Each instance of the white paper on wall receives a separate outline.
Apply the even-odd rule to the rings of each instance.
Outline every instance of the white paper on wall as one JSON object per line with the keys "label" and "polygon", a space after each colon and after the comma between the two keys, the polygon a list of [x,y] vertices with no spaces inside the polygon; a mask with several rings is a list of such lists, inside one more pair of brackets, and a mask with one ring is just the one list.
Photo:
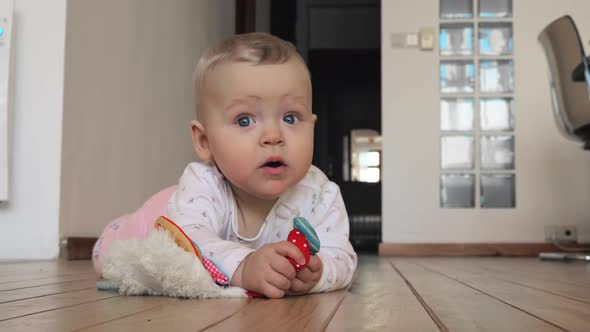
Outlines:
{"label": "white paper on wall", "polygon": [[10,96],[11,48],[12,25],[13,15],[13,0],[0,0],[0,202],[8,201],[9,197],[9,168],[10,162],[9,158],[10,138]]}

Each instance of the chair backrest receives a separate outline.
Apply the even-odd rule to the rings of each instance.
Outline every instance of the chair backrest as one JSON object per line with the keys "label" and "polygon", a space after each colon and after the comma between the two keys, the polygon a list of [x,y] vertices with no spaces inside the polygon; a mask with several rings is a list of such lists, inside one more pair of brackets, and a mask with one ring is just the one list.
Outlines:
{"label": "chair backrest", "polygon": [[[538,39],[544,50],[549,68],[550,78],[550,88],[555,119],[562,134],[570,139],[585,142],[588,147],[590,140],[590,73],[587,59],[575,24],[571,17],[566,15],[550,23],[540,34]],[[576,82],[572,77],[573,71],[582,63],[585,80]]]}

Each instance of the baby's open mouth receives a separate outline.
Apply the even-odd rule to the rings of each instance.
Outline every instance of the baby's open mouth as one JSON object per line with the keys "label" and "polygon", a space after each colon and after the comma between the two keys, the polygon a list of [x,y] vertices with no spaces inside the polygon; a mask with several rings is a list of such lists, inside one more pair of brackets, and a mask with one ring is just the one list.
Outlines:
{"label": "baby's open mouth", "polygon": [[284,163],[280,161],[272,161],[264,164],[263,167],[267,167],[276,168],[283,166],[284,166]]}
{"label": "baby's open mouth", "polygon": [[286,165],[283,160],[279,157],[270,157],[264,162],[266,163],[262,164],[260,168],[265,174],[273,176],[277,176],[284,173],[286,169]]}

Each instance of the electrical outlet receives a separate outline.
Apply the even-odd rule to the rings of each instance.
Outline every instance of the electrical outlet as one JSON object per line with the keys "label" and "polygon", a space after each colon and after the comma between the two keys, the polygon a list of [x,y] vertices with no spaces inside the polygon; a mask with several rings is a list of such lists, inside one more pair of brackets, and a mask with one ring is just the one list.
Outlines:
{"label": "electrical outlet", "polygon": [[577,243],[577,231],[575,225],[545,225],[545,241],[550,243],[554,242],[563,243]]}

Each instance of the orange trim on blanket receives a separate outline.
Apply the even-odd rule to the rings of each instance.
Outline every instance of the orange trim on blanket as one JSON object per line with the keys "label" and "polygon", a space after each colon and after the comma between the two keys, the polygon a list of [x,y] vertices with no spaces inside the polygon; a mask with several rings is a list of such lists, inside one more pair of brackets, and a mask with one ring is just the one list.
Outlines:
{"label": "orange trim on blanket", "polygon": [[[154,227],[158,229],[162,227],[169,232],[170,232],[173,237],[175,242],[182,248],[186,251],[190,251],[188,247],[190,244],[190,247],[202,263],[202,255],[199,248],[196,247],[193,242],[186,234],[182,229],[171,220],[164,216],[160,216],[156,221]],[[179,238],[181,234],[183,238]],[[173,228],[169,227],[172,226]]]}

